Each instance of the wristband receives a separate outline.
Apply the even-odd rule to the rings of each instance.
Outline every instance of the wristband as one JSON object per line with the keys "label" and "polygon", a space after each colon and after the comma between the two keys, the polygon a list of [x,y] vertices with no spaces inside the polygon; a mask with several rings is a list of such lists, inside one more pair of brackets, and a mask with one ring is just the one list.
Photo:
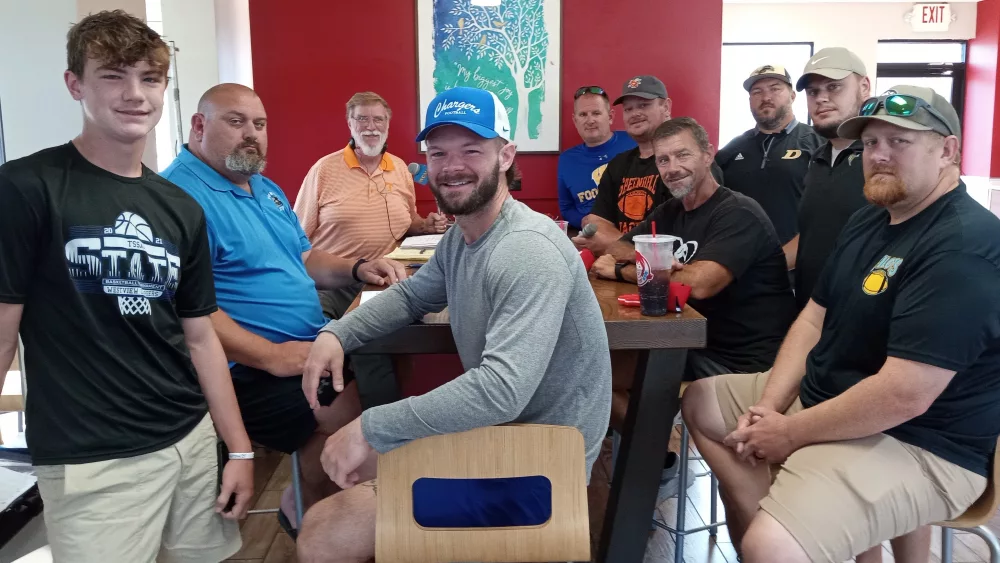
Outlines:
{"label": "wristband", "polygon": [[232,452],[228,454],[228,460],[252,460],[255,456],[254,452],[242,453],[232,453]]}
{"label": "wristband", "polygon": [[615,276],[617,281],[622,282],[627,281],[623,277],[622,270],[626,263],[622,262],[616,262],[615,267]]}
{"label": "wristband", "polygon": [[368,261],[364,258],[360,258],[354,265],[352,269],[352,276],[356,281],[360,282],[364,281],[358,278],[357,274],[359,267],[364,263]]}

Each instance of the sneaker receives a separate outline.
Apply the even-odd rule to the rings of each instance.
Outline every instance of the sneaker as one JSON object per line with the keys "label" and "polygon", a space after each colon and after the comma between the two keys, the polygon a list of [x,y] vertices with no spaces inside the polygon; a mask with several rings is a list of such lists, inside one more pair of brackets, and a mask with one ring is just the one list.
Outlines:
{"label": "sneaker", "polygon": [[[679,482],[678,474],[679,466],[679,455],[673,452],[668,452],[661,475],[660,484],[657,497],[657,505],[669,498],[676,496],[678,492]],[[689,466],[687,469],[687,487],[692,486],[695,479],[694,475]]]}

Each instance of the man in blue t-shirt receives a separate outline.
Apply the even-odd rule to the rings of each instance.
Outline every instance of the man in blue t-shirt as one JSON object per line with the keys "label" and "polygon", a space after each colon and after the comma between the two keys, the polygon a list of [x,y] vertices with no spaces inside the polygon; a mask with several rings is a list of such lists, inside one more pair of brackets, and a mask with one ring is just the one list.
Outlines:
{"label": "man in blue t-shirt", "polygon": [[636,147],[636,143],[625,131],[611,131],[614,113],[606,92],[598,86],[585,86],[578,89],[574,96],[574,109],[573,120],[577,130],[584,142],[565,151],[558,158],[558,191],[561,214],[573,227],[580,229],[583,217],[589,214],[598,192],[598,186],[602,175],[609,161],[618,154]]}
{"label": "man in blue t-shirt", "polygon": [[[388,260],[345,260],[312,248],[281,188],[260,174],[266,164],[267,140],[267,117],[262,103],[253,90],[237,84],[221,84],[204,93],[193,118],[189,143],[162,175],[190,194],[204,208],[219,311],[210,316],[231,365],[230,369],[243,420],[252,441],[285,453],[299,452],[305,508],[338,490],[323,471],[319,458],[327,437],[361,414],[356,384],[349,385],[327,406],[312,410],[301,389],[302,372],[313,341],[326,322],[315,290],[336,288],[360,281],[382,285],[406,278],[403,266]],[[285,529],[294,535],[292,491],[285,491],[279,516]]]}

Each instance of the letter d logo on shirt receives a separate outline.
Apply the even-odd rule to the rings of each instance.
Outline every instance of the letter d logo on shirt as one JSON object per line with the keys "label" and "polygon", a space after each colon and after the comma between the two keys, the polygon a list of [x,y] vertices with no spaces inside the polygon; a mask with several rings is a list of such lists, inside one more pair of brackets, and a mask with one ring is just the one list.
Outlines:
{"label": "letter d logo on shirt", "polygon": [[786,153],[781,159],[798,159],[802,155],[802,151],[797,149],[789,149]]}

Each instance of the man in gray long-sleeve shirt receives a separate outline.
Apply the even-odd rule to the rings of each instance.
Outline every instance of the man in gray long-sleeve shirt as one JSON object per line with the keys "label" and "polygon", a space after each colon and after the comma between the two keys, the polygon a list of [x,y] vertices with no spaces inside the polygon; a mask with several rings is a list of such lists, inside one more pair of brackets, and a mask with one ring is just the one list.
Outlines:
{"label": "man in gray long-sleeve shirt", "polygon": [[455,215],[457,227],[445,233],[431,260],[413,276],[389,288],[341,320],[327,325],[312,347],[302,385],[308,401],[317,406],[316,391],[321,375],[332,375],[335,389],[341,389],[344,354],[378,337],[390,333],[429,313],[449,308],[453,335],[466,373],[425,395],[370,409],[327,440],[323,455],[323,468],[344,491],[314,505],[304,517],[298,539],[299,561],[369,561],[375,554],[375,456],[423,437],[512,422],[574,426],[585,436],[587,479],[609,424],[611,389],[610,355],[602,315],[576,248],[554,222],[510,197],[507,187],[516,175],[507,113],[495,95],[482,90],[460,87],[440,94],[427,110],[427,125],[416,141],[426,140],[430,184],[442,212]]}

